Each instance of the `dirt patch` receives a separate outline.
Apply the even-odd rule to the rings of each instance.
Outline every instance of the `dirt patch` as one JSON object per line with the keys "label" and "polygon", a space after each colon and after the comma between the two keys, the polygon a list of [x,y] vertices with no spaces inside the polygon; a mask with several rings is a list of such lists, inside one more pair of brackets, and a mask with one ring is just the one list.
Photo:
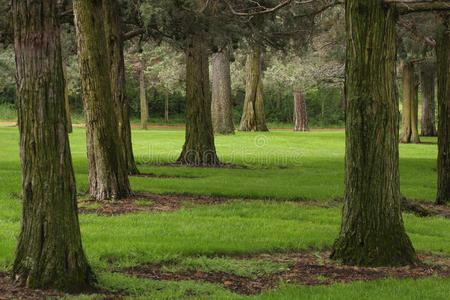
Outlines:
{"label": "dirt patch", "polygon": [[142,173],[138,175],[130,175],[130,177],[135,177],[152,178],[184,178],[191,179],[198,178],[200,177],[190,176],[172,175],[163,175],[151,173]]}
{"label": "dirt patch", "polygon": [[105,215],[110,216],[142,212],[146,211],[153,212],[164,212],[177,210],[192,205],[216,205],[233,201],[233,199],[223,197],[203,196],[176,195],[170,194],[159,194],[137,193],[132,197],[111,201],[100,201],[90,200],[79,203],[79,213],[95,213],[99,215]]}
{"label": "dirt patch", "polygon": [[445,218],[450,218],[450,206],[448,205],[439,205],[433,202],[421,201],[416,201],[419,203],[434,215],[439,215]]}
{"label": "dirt patch", "polygon": [[250,167],[243,165],[237,165],[229,163],[224,163],[220,162],[219,164],[210,166],[208,165],[196,165],[194,164],[190,165],[184,164],[180,162],[162,163],[151,163],[137,162],[137,165],[149,166],[168,167],[179,167],[186,166],[194,168],[201,168],[208,169],[212,168],[233,169],[251,169]]}
{"label": "dirt patch", "polygon": [[331,254],[327,251],[316,252],[281,254],[265,254],[241,256],[238,258],[243,259],[253,258],[288,264],[287,271],[282,271],[259,277],[255,279],[222,272],[206,272],[198,270],[191,270],[175,272],[165,271],[162,265],[152,264],[113,271],[140,278],[147,278],[157,280],[192,280],[220,284],[227,289],[235,293],[244,294],[257,294],[278,287],[281,282],[285,282],[312,286],[317,285],[327,285],[339,282],[343,283],[381,279],[390,277],[399,278],[412,278],[417,279],[432,276],[450,277],[449,257],[438,257],[430,255],[420,255],[421,260],[429,263],[416,266],[390,268],[386,267],[372,268],[347,266],[339,265],[328,259]]}

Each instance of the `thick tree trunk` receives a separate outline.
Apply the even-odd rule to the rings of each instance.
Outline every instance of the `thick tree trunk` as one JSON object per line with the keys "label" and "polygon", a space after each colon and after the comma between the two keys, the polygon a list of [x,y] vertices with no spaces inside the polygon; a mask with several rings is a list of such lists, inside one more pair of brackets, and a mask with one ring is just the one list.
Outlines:
{"label": "thick tree trunk", "polygon": [[83,251],[78,219],[76,196],[76,188],[69,143],[64,97],[65,86],[63,73],[58,18],[55,0],[18,1],[13,0],[12,7],[15,41],[17,76],[17,94],[18,98],[23,202],[21,228],[11,277],[19,285],[31,288],[54,288],[66,291],[78,292],[90,289],[95,280]]}
{"label": "thick tree trunk", "polygon": [[212,166],[220,164],[216,153],[214,139],[211,116],[211,99],[209,83],[209,69],[208,58],[204,43],[200,37],[190,36],[186,42],[186,132],[185,143],[178,161],[183,164],[198,166]]}
{"label": "thick tree trunk", "polygon": [[436,202],[439,204],[445,204],[449,202],[450,198],[450,41],[449,16],[447,16],[444,25],[446,26],[446,30],[441,33],[437,43],[436,52],[438,67],[437,73],[438,89],[438,97],[439,113],[438,117],[439,121],[438,128],[438,164],[437,171],[438,175],[437,196]]}
{"label": "thick tree trunk", "polygon": [[145,68],[145,64],[143,60],[142,59],[140,63],[139,76],[140,98],[141,123],[141,129],[146,130],[148,129],[148,105],[146,97],[145,78],[145,74],[144,72]]}
{"label": "thick tree trunk", "polygon": [[118,0],[103,0],[104,12],[105,30],[108,49],[110,62],[112,95],[114,103],[113,108],[117,119],[119,140],[122,152],[123,158],[126,163],[128,170],[128,174],[139,174],[134,158],[132,146],[131,129],[129,118],[129,106],[126,94],[126,85],[122,35],[121,26],[121,15]]}
{"label": "thick tree trunk", "polygon": [[246,67],[246,72],[247,76],[246,81],[246,91],[243,112],[239,128],[239,131],[268,131],[265,121],[263,94],[262,71],[262,58],[260,50],[256,50],[247,56]]}
{"label": "thick tree trunk", "polygon": [[342,215],[341,232],[333,247],[331,258],[340,260],[345,264],[369,266],[388,266],[414,264],[418,261],[415,252],[404,228],[401,211],[400,198],[398,137],[398,104],[396,84],[396,50],[395,9],[384,5],[381,1],[365,0],[346,0],[346,30],[347,34],[346,67],[346,155],[345,159],[346,177],[345,199]]}
{"label": "thick tree trunk", "polygon": [[212,86],[212,118],[214,133],[225,134],[234,134],[233,113],[233,108],[231,104],[231,85],[230,62],[230,55],[228,49],[224,49],[221,51],[213,54],[212,73],[213,71]]}
{"label": "thick tree trunk", "polygon": [[106,47],[102,5],[101,1],[73,0],[78,43],[78,51],[85,117],[86,121],[87,149],[89,165],[89,191],[92,197],[98,200],[126,197],[130,195],[131,191],[128,178],[128,169],[123,157],[119,141],[117,118],[113,109],[114,104],[111,89],[111,83],[108,53]]}
{"label": "thick tree trunk", "polygon": [[402,114],[402,127],[401,131],[400,142],[405,143],[420,143],[419,135],[418,130],[418,83],[414,68],[414,64],[409,62],[405,62],[402,67],[403,79],[402,77],[403,85],[403,91]]}
{"label": "thick tree trunk", "polygon": [[230,63],[229,51],[226,48],[221,51],[213,54],[212,72],[212,120],[214,133],[223,134],[223,135],[234,134],[233,113],[231,98],[231,86]]}
{"label": "thick tree trunk", "polygon": [[307,114],[306,107],[306,103],[305,96],[303,93],[299,92],[295,92],[294,95],[294,131],[309,131]]}
{"label": "thick tree trunk", "polygon": [[420,81],[422,93],[422,106],[421,129],[421,136],[437,136],[437,132],[435,124],[435,64],[422,64],[420,72]]}
{"label": "thick tree trunk", "polygon": [[166,124],[169,123],[169,94],[168,90],[165,90],[164,94],[165,98],[165,115],[164,119]]}

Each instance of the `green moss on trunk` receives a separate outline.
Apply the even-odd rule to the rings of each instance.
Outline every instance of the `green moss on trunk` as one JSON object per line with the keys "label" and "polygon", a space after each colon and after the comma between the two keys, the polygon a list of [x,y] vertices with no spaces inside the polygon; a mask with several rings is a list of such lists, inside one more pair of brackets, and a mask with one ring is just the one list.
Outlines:
{"label": "green moss on trunk", "polygon": [[21,228],[12,271],[12,279],[19,285],[31,288],[51,288],[76,292],[89,290],[95,280],[83,251],[79,226],[76,199],[76,188],[69,143],[65,103],[65,86],[62,63],[59,26],[57,17],[56,0],[47,0],[25,1],[13,0],[12,4],[17,72],[17,95],[18,99],[23,199],[23,204]]}
{"label": "green moss on trunk", "polygon": [[345,160],[346,178],[345,198],[342,216],[341,232],[334,245],[331,257],[346,264],[368,266],[389,266],[413,264],[417,262],[417,257],[404,228],[401,211],[398,163],[399,159],[398,144],[399,140],[398,131],[398,105],[396,83],[396,35],[395,26],[396,14],[393,8],[385,7],[380,1],[364,0],[346,0],[346,30],[347,34],[346,67],[346,155]]}

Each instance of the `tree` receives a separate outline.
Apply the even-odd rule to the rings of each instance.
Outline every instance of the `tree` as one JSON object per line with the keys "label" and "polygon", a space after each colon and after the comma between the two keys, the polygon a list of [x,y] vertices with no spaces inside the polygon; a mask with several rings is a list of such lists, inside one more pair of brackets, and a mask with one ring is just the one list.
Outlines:
{"label": "tree", "polygon": [[145,60],[141,58],[139,61],[139,79],[140,97],[140,101],[141,123],[141,129],[146,130],[148,129],[147,125],[148,121],[148,105],[146,96],[145,79]]}
{"label": "tree", "polygon": [[128,178],[128,169],[122,152],[117,129],[119,126],[113,109],[114,103],[112,93],[108,51],[104,46],[106,42],[105,36],[103,7],[101,1],[76,0],[73,2],[78,45],[78,53],[81,78],[84,109],[86,122],[87,150],[89,165],[89,194],[97,200],[126,197],[131,194],[130,184]]}
{"label": "tree", "polygon": [[450,32],[449,28],[450,20],[450,13],[448,13],[443,16],[444,22],[437,43],[436,52],[438,68],[437,72],[438,84],[439,125],[438,126],[438,164],[437,171],[438,175],[437,196],[436,203],[441,204],[446,204],[450,198]]}
{"label": "tree", "polygon": [[340,234],[334,244],[331,257],[347,264],[369,266],[389,266],[413,264],[417,262],[416,254],[404,228],[400,205],[400,192],[398,162],[399,158],[398,145],[398,105],[395,81],[396,73],[396,34],[395,30],[396,12],[394,7],[384,5],[381,1],[363,0],[346,0],[346,85],[345,89],[346,101],[346,151],[345,166],[346,172],[345,187],[345,196]]}
{"label": "tree", "polygon": [[214,142],[214,137],[211,116],[211,98],[209,86],[209,66],[207,52],[205,43],[200,36],[190,36],[186,41],[186,139],[181,154],[177,161],[183,164],[199,166],[204,165],[210,166],[219,164],[219,160],[216,153]]}
{"label": "tree", "polygon": [[231,100],[231,86],[230,63],[230,58],[229,49],[225,47],[212,55],[212,120],[214,133],[223,134],[223,135],[234,134],[233,111]]}
{"label": "tree", "polygon": [[76,199],[76,187],[68,137],[64,99],[65,87],[62,64],[58,13],[55,0],[38,0],[29,2],[14,0],[12,4],[17,70],[17,85],[22,173],[23,205],[21,228],[12,272],[12,276],[17,284],[31,288],[54,288],[66,291],[78,292],[91,288],[94,278],[83,251],[79,226]]}
{"label": "tree", "polygon": [[262,59],[261,50],[257,49],[247,55],[246,66],[246,88],[244,104],[244,108],[239,128],[239,131],[269,131],[265,123],[263,91],[262,72]]}
{"label": "tree", "polygon": [[430,63],[422,63],[420,70],[420,82],[422,94],[422,106],[421,129],[421,136],[437,136],[437,132],[435,124],[435,65]]}
{"label": "tree", "polygon": [[415,72],[414,64],[411,62],[404,62],[402,67],[403,79],[402,77],[403,85],[403,103],[402,114],[402,127],[400,139],[400,142],[405,143],[420,143],[419,135],[418,130],[418,81]]}
{"label": "tree", "polygon": [[308,120],[306,108],[306,102],[305,95],[301,92],[295,92],[294,95],[294,131],[309,131],[308,122]]}
{"label": "tree", "polygon": [[131,128],[129,118],[129,105],[125,89],[126,83],[125,74],[123,37],[122,28],[121,10],[118,0],[103,0],[104,23],[109,59],[111,83],[111,92],[113,99],[113,108],[117,121],[119,150],[122,154],[129,174],[139,174],[134,158],[132,146],[131,133]]}

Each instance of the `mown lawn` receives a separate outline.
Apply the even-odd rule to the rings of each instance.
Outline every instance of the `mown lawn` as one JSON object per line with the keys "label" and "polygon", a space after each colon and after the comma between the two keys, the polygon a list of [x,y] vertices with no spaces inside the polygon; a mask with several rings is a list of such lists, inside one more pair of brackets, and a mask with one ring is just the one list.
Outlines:
{"label": "mown lawn", "polygon": [[[245,275],[250,270],[257,272],[268,271],[278,266],[251,264],[239,265],[229,256],[238,254],[303,251],[329,249],[338,233],[340,224],[340,206],[329,208],[299,205],[296,200],[327,202],[343,196],[344,182],[344,131],[316,131],[308,133],[296,133],[289,131],[273,131],[269,133],[240,133],[233,136],[216,136],[216,145],[220,160],[237,166],[231,169],[213,169],[154,166],[150,164],[171,162],[177,158],[184,140],[184,130],[133,130],[134,151],[141,172],[165,175],[189,176],[189,178],[130,178],[133,190],[155,193],[168,193],[224,196],[234,198],[248,198],[256,201],[239,201],[213,206],[194,206],[171,212],[131,214],[113,217],[90,215],[80,215],[84,247],[89,260],[98,274],[100,285],[107,290],[125,290],[134,297],[165,299],[190,296],[239,299],[248,297],[231,293],[219,285],[188,281],[160,281],[134,278],[108,272],[112,269],[150,263],[173,263],[206,267]],[[250,297],[266,299],[348,299],[352,297],[375,299],[446,299],[450,291],[450,279],[429,278],[415,281],[394,279],[327,286],[305,287],[286,284],[277,290]],[[13,259],[13,253],[20,224],[20,206],[21,180],[17,128],[0,127],[0,270],[9,270]],[[409,198],[433,201],[435,196],[437,145],[400,145],[401,192]],[[405,213],[406,228],[416,250],[450,256],[450,222],[440,217],[421,218]],[[70,137],[79,194],[87,190],[87,165],[84,129],[76,128]],[[215,261],[210,257],[221,257]]]}

